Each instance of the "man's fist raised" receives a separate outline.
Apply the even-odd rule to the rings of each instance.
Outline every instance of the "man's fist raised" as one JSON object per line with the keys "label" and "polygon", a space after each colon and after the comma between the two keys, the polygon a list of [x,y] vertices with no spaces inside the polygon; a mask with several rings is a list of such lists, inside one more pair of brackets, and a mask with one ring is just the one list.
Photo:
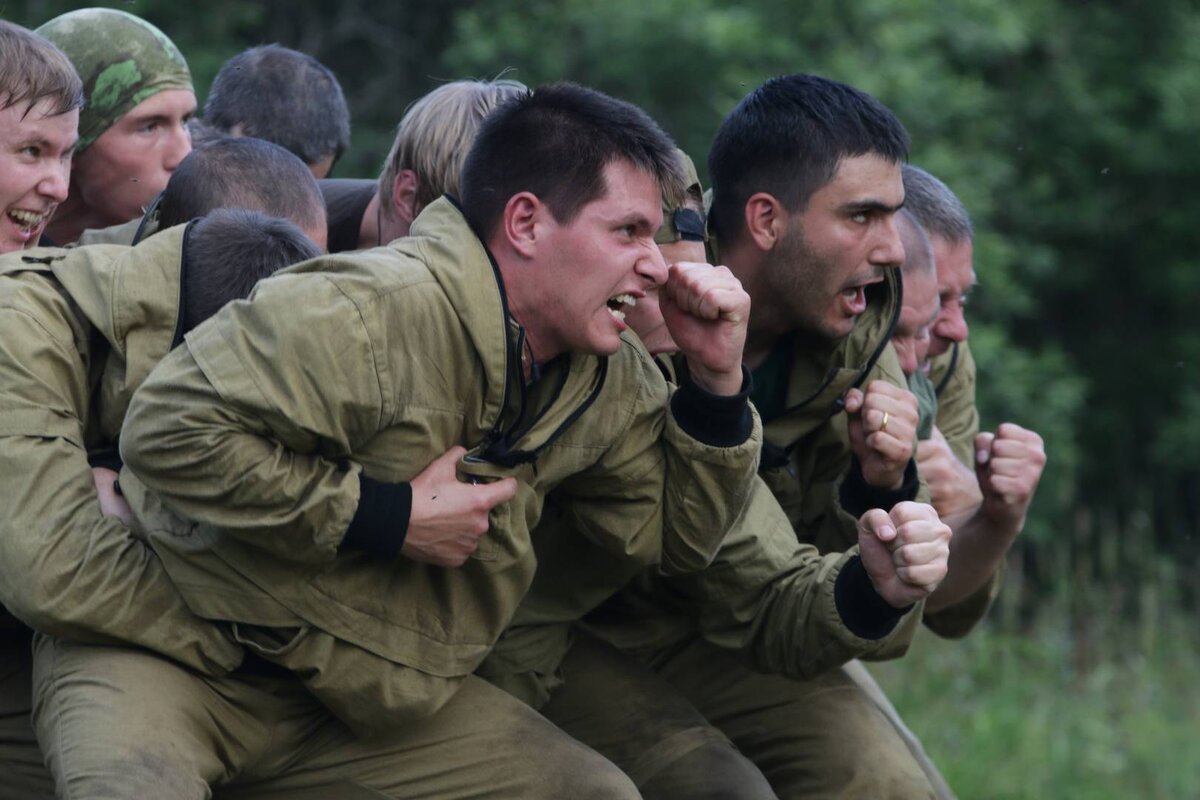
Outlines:
{"label": "man's fist raised", "polygon": [[1012,423],[1002,423],[994,433],[981,433],[976,438],[976,471],[979,488],[983,495],[982,511],[990,520],[1021,527],[1041,476],[1046,460],[1043,440],[1038,434]]}
{"label": "man's fist raised", "polygon": [[957,459],[940,430],[935,426],[929,439],[918,442],[916,459],[919,471],[928,485],[931,503],[943,518],[975,509],[980,505],[982,498],[976,473]]}
{"label": "man's fist raised", "polygon": [[873,380],[864,391],[854,388],[847,390],[844,400],[851,447],[862,468],[862,474],[866,483],[879,489],[892,490],[900,488],[903,483],[905,470],[913,455],[919,412],[917,398],[906,389],[882,380]]}
{"label": "man's fist raised", "polygon": [[739,394],[742,386],[741,364],[750,310],[750,296],[726,267],[692,262],[678,262],[670,265],[667,280],[659,291],[659,303],[666,325],[674,341],[687,360],[690,375],[696,384],[711,394],[729,396]]}
{"label": "man's fist raised", "polygon": [[951,529],[941,521],[931,505],[912,502],[900,502],[889,512],[874,508],[862,515],[857,525],[861,561],[877,593],[894,608],[902,608],[924,599],[934,591],[947,574],[951,534]]}

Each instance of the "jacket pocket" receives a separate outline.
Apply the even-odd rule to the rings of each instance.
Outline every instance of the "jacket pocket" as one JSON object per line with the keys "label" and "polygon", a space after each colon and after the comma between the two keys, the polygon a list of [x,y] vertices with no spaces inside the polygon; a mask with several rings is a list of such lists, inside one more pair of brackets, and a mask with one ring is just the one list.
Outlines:
{"label": "jacket pocket", "polygon": [[235,622],[230,624],[230,633],[234,640],[260,656],[276,663],[282,663],[281,659],[296,649],[309,631],[309,625],[280,627],[261,626]]}

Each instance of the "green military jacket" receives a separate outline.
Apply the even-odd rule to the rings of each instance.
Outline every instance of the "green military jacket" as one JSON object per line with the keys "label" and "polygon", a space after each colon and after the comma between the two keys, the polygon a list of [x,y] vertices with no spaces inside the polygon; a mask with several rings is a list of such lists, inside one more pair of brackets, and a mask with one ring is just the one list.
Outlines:
{"label": "green military jacket", "polygon": [[[967,342],[957,343],[945,353],[931,360],[930,379],[936,391],[936,424],[956,457],[971,470],[975,470],[975,438],[979,431],[979,417],[975,402],[976,365]],[[958,638],[966,635],[986,616],[999,592],[1003,578],[1002,567],[978,590],[955,605],[928,616],[926,621],[931,630],[943,637]]]}
{"label": "green military jacket", "polygon": [[[805,679],[857,657],[868,657],[884,652],[893,657],[905,652],[915,627],[901,624],[880,638],[862,638],[848,628],[835,603],[834,587],[842,568],[857,555],[857,549],[821,556],[813,546],[799,543],[789,521],[763,481],[756,480],[749,500],[708,569],[671,577],[645,569],[627,587],[586,619],[586,628],[620,649],[648,659],[698,635],[720,647],[742,653],[757,670]],[[558,668],[570,645],[572,623],[582,615],[568,600],[593,608],[608,595],[578,591],[580,573],[598,573],[609,565],[604,561],[579,569],[579,552],[567,552],[563,517],[548,515],[534,535],[540,566],[529,595],[479,673],[536,708],[545,703],[559,682]],[[919,610],[907,616],[920,618]]]}
{"label": "green military jacket", "polygon": [[0,505],[0,601],[30,626],[49,634],[87,642],[126,643],[143,647],[208,673],[221,674],[240,663],[243,651],[214,625],[192,614],[150,548],[114,517],[102,516],[89,463],[89,453],[114,449],[130,396],[178,338],[183,243],[188,226],[179,226],[135,247],[103,246],[68,249],[41,248],[0,256],[0,482],[5,500]]}
{"label": "green military jacket", "polygon": [[111,244],[132,246],[156,232],[157,228],[157,218],[145,216],[118,225],[97,229],[86,229],[81,235],[75,246],[83,246],[99,244]]}
{"label": "green military jacket", "polygon": [[868,288],[868,306],[849,336],[835,342],[820,343],[809,340],[798,342],[791,354],[784,412],[764,422],[764,451],[760,474],[783,508],[801,541],[814,544],[821,553],[845,551],[857,542],[857,520],[840,507],[839,486],[850,465],[851,454],[842,397],[849,388],[864,387],[874,379],[883,379],[902,387],[907,385],[894,350],[888,343],[900,309],[900,279],[898,270],[888,269],[883,283]]}
{"label": "green military jacket", "polygon": [[964,341],[955,345],[945,353],[930,360],[930,378],[936,389],[938,401],[936,424],[956,457],[970,469],[974,470],[975,438],[979,432],[980,422],[975,400],[976,386],[976,366],[968,343]]}
{"label": "green military jacket", "polygon": [[[135,396],[121,443],[127,465],[141,478],[126,489],[163,561],[197,613],[209,618],[274,630],[261,652],[298,672],[332,710],[357,729],[367,731],[434,711],[483,659],[531,584],[536,563],[529,536],[552,489],[572,521],[572,533],[621,563],[679,572],[706,566],[749,491],[760,443],[758,429],[742,446],[710,447],[688,436],[668,410],[668,386],[640,344],[630,335],[614,357],[568,355],[544,365],[540,379],[527,385],[518,362],[523,331],[511,321],[499,275],[487,252],[450,200],[426,208],[408,237],[378,249],[300,264],[259,284],[250,302],[234,303],[187,335],[186,344],[166,359]],[[359,502],[360,474],[385,482],[408,481],[450,446],[469,447],[465,473],[517,477],[518,495],[492,511],[491,525],[474,556],[462,568],[446,569],[403,559],[388,561],[338,550]]]}

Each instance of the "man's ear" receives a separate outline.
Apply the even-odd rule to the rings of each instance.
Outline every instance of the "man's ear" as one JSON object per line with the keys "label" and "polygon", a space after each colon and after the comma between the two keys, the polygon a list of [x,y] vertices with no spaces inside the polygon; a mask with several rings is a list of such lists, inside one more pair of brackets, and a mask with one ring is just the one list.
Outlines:
{"label": "man's ear", "polygon": [[757,248],[765,252],[773,249],[782,238],[787,222],[788,213],[777,198],[767,192],[760,192],[751,196],[747,201],[744,208],[744,224],[747,235]]}
{"label": "man's ear", "polygon": [[505,206],[502,221],[502,235],[511,248],[524,257],[531,258],[536,254],[539,238],[544,229],[542,225],[544,215],[548,213],[546,206],[531,192],[522,192],[512,196]]}
{"label": "man's ear", "polygon": [[409,227],[421,210],[417,207],[417,193],[419,185],[419,179],[415,171],[406,169],[398,172],[394,180],[392,190],[392,204],[396,214]]}

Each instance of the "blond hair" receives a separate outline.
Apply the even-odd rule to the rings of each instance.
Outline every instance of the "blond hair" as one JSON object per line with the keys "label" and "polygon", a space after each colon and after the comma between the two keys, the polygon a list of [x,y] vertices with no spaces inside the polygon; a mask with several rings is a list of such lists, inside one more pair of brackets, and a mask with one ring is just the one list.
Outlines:
{"label": "blond hair", "polygon": [[382,208],[389,212],[393,210],[393,188],[397,175],[404,170],[412,170],[418,177],[416,205],[418,211],[446,192],[457,193],[463,164],[483,120],[502,103],[528,91],[524,84],[510,79],[491,80],[460,80],[442,85],[416,101],[407,109],[397,128],[397,133],[379,179],[379,198]]}
{"label": "blond hair", "polygon": [[82,107],[84,100],[81,80],[71,62],[61,50],[45,38],[20,26],[0,19],[0,110],[24,103],[29,109],[46,99],[52,103],[52,115],[60,115]]}

